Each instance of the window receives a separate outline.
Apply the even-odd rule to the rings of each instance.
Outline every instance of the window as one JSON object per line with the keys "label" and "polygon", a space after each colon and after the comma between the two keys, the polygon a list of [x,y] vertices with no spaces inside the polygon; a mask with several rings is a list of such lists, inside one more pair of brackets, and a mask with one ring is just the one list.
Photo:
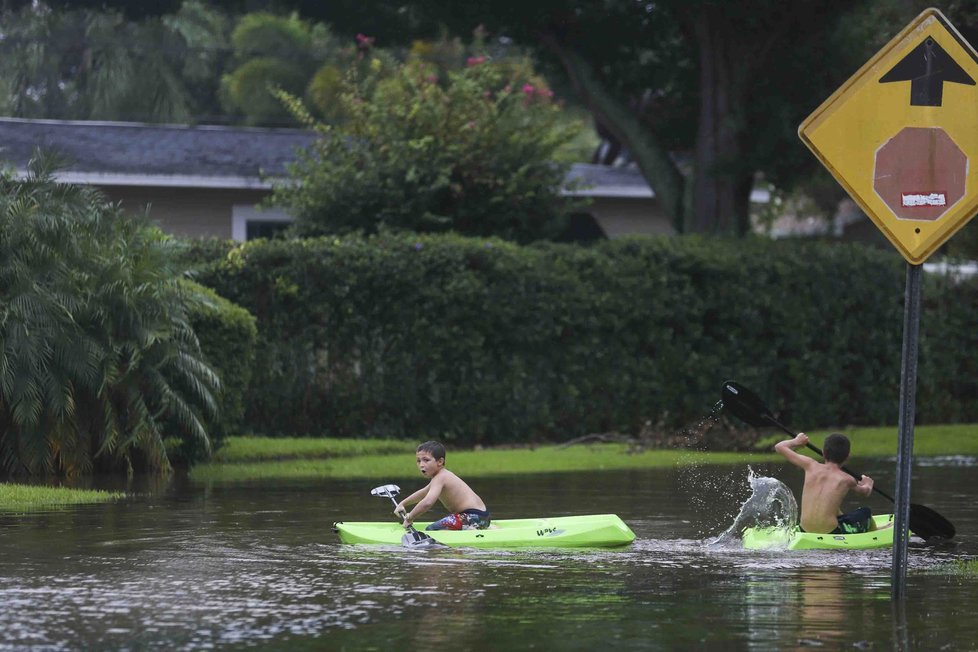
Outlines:
{"label": "window", "polygon": [[270,239],[290,226],[290,222],[267,220],[248,220],[246,224],[246,240],[252,240],[262,238]]}
{"label": "window", "polygon": [[232,239],[242,242],[259,238],[270,238],[291,225],[294,220],[292,216],[279,209],[260,209],[255,205],[233,205],[232,210]]}

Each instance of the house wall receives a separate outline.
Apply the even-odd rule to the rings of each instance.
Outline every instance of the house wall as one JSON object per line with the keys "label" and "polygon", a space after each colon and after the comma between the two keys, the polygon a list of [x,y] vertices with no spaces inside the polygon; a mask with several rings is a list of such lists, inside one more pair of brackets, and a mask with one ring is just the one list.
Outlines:
{"label": "house wall", "polygon": [[[125,210],[134,214],[142,214],[149,205],[149,218],[165,232],[182,237],[200,238],[205,237],[244,240],[247,221],[278,221],[291,219],[280,211],[261,211],[255,206],[270,194],[267,190],[124,186],[98,186],[110,200],[120,202]],[[675,233],[670,220],[658,207],[657,201],[650,198],[622,198],[594,197],[582,211],[591,214],[608,238],[639,234],[667,235]]]}
{"label": "house wall", "polygon": [[165,232],[182,237],[214,237],[226,239],[232,238],[233,206],[254,205],[269,195],[269,191],[259,190],[190,188],[178,187],[159,187],[115,186],[100,188],[111,200],[121,202],[124,210],[134,214],[143,214],[149,205],[149,218]]}

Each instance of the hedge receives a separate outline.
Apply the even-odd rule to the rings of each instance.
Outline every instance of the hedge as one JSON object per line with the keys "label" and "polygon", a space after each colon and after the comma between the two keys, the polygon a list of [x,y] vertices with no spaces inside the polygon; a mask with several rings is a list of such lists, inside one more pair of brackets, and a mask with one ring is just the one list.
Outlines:
{"label": "hedge", "polygon": [[[217,398],[218,412],[205,424],[209,437],[212,451],[220,448],[226,437],[247,431],[245,412],[246,397],[253,388],[251,379],[254,363],[257,334],[256,320],[247,310],[218,295],[212,289],[194,284],[207,301],[192,306],[189,318],[206,361],[217,373],[221,380],[221,390]],[[171,462],[180,465],[207,457],[207,451],[199,444],[172,436],[167,441]]]}
{"label": "hedge", "polygon": [[[199,247],[196,254],[207,261],[197,279],[256,316],[260,335],[252,381],[245,403],[249,430],[271,435],[326,434],[333,436],[439,438],[470,444],[562,439],[592,432],[636,432],[650,424],[677,429],[704,416],[718,399],[721,382],[734,377],[766,397],[786,421],[800,428],[890,424],[897,418],[905,265],[897,255],[856,245],[697,238],[633,238],[602,242],[592,247],[552,244],[523,247],[498,240],[386,234],[377,236],[251,242],[235,247],[210,244]],[[918,409],[921,421],[943,422],[978,419],[974,353],[969,350],[978,317],[975,285],[944,283],[926,285]]]}

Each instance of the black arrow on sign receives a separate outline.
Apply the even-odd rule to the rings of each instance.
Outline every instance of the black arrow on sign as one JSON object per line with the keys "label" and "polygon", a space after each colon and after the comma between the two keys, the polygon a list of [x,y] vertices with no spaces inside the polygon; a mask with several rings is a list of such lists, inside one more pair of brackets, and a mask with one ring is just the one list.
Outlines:
{"label": "black arrow on sign", "polygon": [[932,37],[928,37],[884,75],[878,82],[885,83],[911,81],[910,104],[914,106],[942,106],[943,84],[949,82],[971,85],[977,84]]}

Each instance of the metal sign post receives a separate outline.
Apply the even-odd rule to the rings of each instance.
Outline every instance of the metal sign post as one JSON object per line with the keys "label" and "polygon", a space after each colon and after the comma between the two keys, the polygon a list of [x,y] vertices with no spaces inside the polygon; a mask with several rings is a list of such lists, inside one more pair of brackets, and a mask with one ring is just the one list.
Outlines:
{"label": "metal sign post", "polygon": [[894,525],[894,543],[891,580],[891,594],[894,599],[901,599],[905,597],[907,557],[908,553],[912,460],[914,429],[916,384],[920,314],[922,266],[907,264],[904,315],[904,330],[902,351],[900,397],[898,429],[899,435],[896,481],[897,479]]}
{"label": "metal sign post", "polygon": [[799,126],[800,138],[907,261],[899,419],[899,439],[891,595],[896,599],[905,595],[918,348],[922,263],[978,213],[978,81],[978,54],[938,9],[927,9],[890,41]]}

